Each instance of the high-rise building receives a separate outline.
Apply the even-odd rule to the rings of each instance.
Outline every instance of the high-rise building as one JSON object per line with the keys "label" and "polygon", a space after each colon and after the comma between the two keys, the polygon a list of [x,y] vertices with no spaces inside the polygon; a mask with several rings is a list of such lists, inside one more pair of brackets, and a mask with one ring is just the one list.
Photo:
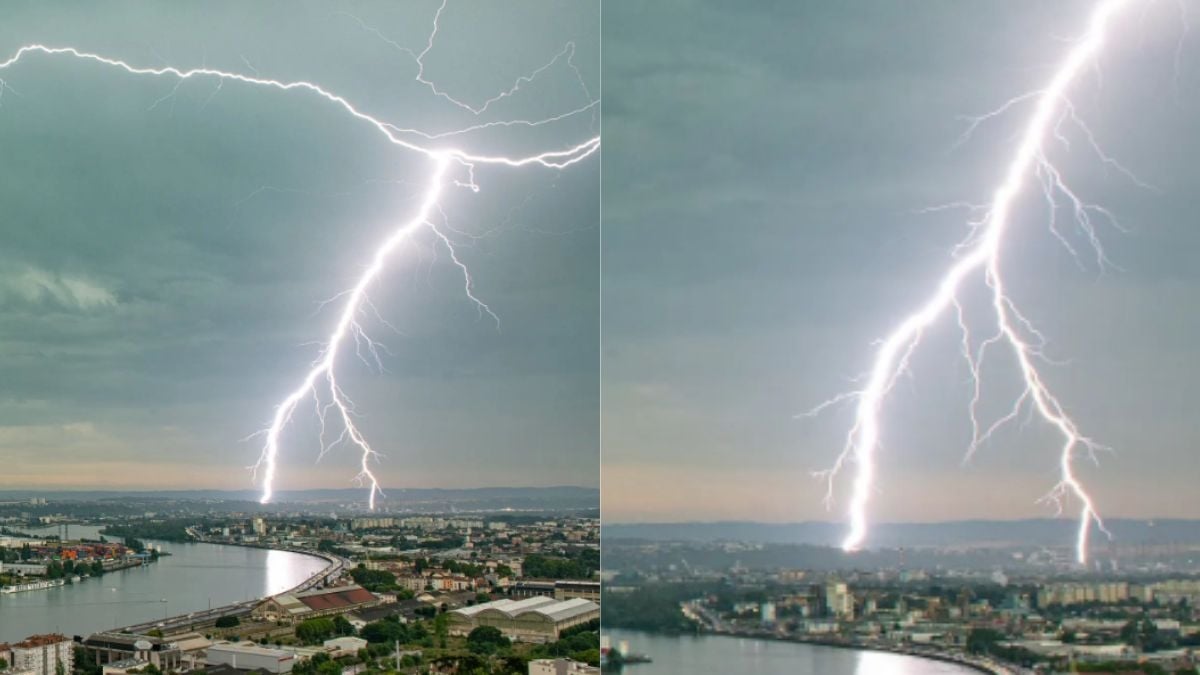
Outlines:
{"label": "high-rise building", "polygon": [[825,588],[825,604],[827,612],[831,615],[840,619],[854,619],[854,599],[846,583],[835,579],[827,581]]}
{"label": "high-rise building", "polygon": [[772,602],[768,601],[761,604],[760,613],[761,623],[765,626],[771,626],[775,624],[776,620],[776,605]]}
{"label": "high-rise building", "polygon": [[54,675],[61,673],[69,675],[73,667],[73,642],[62,634],[34,635],[21,642],[11,645],[10,650],[12,657],[11,672],[20,675]]}

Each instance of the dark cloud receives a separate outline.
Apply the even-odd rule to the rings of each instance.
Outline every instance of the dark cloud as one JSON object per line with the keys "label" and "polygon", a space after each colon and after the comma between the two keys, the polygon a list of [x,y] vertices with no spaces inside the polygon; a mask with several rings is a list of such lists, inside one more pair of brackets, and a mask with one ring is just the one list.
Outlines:
{"label": "dark cloud", "polygon": [[[990,121],[960,145],[968,116],[981,114],[1038,85],[1064,50],[1063,38],[1080,34],[1090,3],[726,3],[682,0],[662,3],[610,3],[605,6],[604,365],[604,507],[608,519],[762,518],[785,520],[828,518],[810,472],[832,462],[849,420],[845,409],[813,421],[795,415],[842,390],[868,365],[872,341],[884,334],[932,285],[966,226],[963,211],[922,212],[926,207],[958,201],[985,202],[998,179],[1025,109]],[[1191,196],[1197,187],[1195,118],[1200,104],[1200,49],[1182,33],[1178,7],[1154,3],[1125,17],[1102,62],[1077,87],[1074,102],[1105,149],[1159,190],[1141,189],[1098,160],[1077,131],[1054,157],[1081,193],[1113,210],[1130,232],[1100,227],[1109,257],[1118,267],[1102,272],[1085,254],[1082,269],[1045,229],[1046,206],[1030,193],[1019,208],[1004,258],[1013,294],[1050,339],[1049,354],[1066,362],[1046,374],[1085,429],[1116,451],[1081,469],[1107,512],[1117,515],[1198,515],[1176,498],[1198,478],[1191,458],[1198,429],[1187,407],[1197,375],[1193,346],[1200,331],[1190,309],[1197,284]],[[1055,481],[1053,438],[1037,429],[1005,432],[967,467],[960,464],[967,437],[965,367],[956,360],[957,338],[947,320],[930,337],[889,408],[876,517],[894,520],[1046,514],[1034,501]],[[999,411],[1014,384],[997,360],[988,411]],[[1081,232],[1066,229],[1072,245],[1087,251]]]}
{"label": "dark cloud", "polygon": [[[321,304],[352,284],[378,242],[416,209],[431,162],[382,142],[379,133],[316,96],[202,79],[139,78],[93,62],[32,54],[0,75],[6,84],[0,103],[0,219],[6,233],[0,251],[0,421],[4,455],[23,460],[19,471],[5,472],[4,485],[86,485],[71,467],[87,465],[97,483],[148,486],[189,479],[213,487],[244,488],[256,447],[240,440],[267,422],[281,393],[295,385],[336,317],[336,305]],[[386,485],[596,484],[598,459],[599,157],[563,171],[479,169],[479,193],[454,188],[444,205],[447,221],[474,276],[474,289],[502,318],[500,329],[466,300],[461,277],[439,242],[428,236],[399,252],[371,296],[377,309],[363,320],[388,349],[381,374],[345,354],[345,386],[360,406],[364,426],[390,457],[380,471]],[[546,63],[573,41],[574,52],[477,118],[415,82],[416,66],[402,48],[423,49],[438,3],[349,2],[171,5],[136,2],[64,8],[26,2],[6,5],[0,28],[0,60],[27,44],[67,45],[148,66],[212,67],[315,82],[397,126],[441,132],[491,120],[538,119],[582,107],[599,88],[599,11],[592,6],[519,3],[504,10],[475,3],[449,3],[425,73],[452,95],[477,105]],[[495,152],[568,147],[597,131],[590,111],[541,127],[496,128],[430,142]],[[289,437],[283,484],[337,486],[354,474],[352,455],[332,456],[317,470],[309,423],[301,420]],[[203,470],[186,479],[168,474],[192,458]],[[145,472],[128,472],[129,463],[144,462]]]}

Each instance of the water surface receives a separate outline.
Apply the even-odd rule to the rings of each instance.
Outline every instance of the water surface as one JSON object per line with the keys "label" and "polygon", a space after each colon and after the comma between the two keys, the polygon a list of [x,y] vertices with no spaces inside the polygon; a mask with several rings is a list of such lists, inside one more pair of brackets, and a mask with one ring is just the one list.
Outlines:
{"label": "water surface", "polygon": [[614,647],[621,641],[628,641],[630,652],[646,654],[653,659],[653,663],[630,665],[624,671],[625,675],[813,675],[981,675],[978,671],[954,664],[881,652],[861,651],[816,645],[725,636],[692,636],[670,637],[637,632],[605,629],[603,633],[609,637]]}
{"label": "water surface", "polygon": [[[295,586],[328,564],[321,558],[296,553],[211,544],[151,542],[172,554],[146,566],[113,572],[72,585],[45,590],[0,595],[0,642],[19,640],[29,635],[50,632],[78,635],[155,620],[278,593]],[[71,526],[70,538],[99,538],[98,527]],[[54,529],[30,533],[56,534]]]}

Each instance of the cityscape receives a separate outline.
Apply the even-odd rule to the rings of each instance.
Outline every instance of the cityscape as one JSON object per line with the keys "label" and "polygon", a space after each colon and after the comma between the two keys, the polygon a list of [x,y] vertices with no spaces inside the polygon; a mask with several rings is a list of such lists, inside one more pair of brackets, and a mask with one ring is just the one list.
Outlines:
{"label": "cityscape", "polygon": [[[847,558],[839,549],[825,546],[719,541],[708,542],[605,538],[604,625],[640,631],[747,637],[843,648],[868,649],[940,660],[995,674],[1081,672],[1193,673],[1200,643],[1200,616],[1194,609],[1200,598],[1200,540],[1123,546],[1095,552],[1102,564],[1090,569],[1076,564],[1070,548],[1000,542],[872,551],[871,559]],[[789,567],[807,560],[813,567]]]}
{"label": "cityscape", "polygon": [[[140,496],[137,515],[130,515],[128,502],[61,501],[37,498],[0,504],[0,658],[6,675],[107,674],[202,671],[329,672],[557,672],[568,665],[572,673],[600,672],[599,518],[596,507],[546,512],[507,509],[498,512],[457,509],[454,513],[363,511],[345,503],[279,504],[268,510],[253,502],[201,502]],[[188,568],[208,563],[202,551],[236,549],[306,559],[309,564],[265,597],[195,606],[196,589],[169,588],[160,602],[133,604],[138,622],[110,627],[107,617],[119,604],[103,606],[69,632],[55,632],[57,616],[38,614],[38,604],[58,604],[75,613],[89,613],[92,597],[74,603],[71,598],[124,574],[119,592],[135,596],[155,565],[177,585],[203,579]],[[225,568],[209,580],[234,586],[237,568]]]}
{"label": "cityscape", "polygon": [[345,0],[8,1],[0,14],[0,675],[1200,675],[1200,464],[1196,458],[1200,275],[1196,199],[1200,192],[1200,3],[1183,0],[842,0],[838,2]]}

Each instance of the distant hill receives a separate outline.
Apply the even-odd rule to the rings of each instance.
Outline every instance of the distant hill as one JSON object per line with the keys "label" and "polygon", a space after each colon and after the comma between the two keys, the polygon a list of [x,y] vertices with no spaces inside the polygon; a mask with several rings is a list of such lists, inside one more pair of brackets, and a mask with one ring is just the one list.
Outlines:
{"label": "distant hill", "polygon": [[[872,526],[869,543],[872,548],[1000,544],[1053,545],[1075,539],[1078,522],[1066,519],[1031,519],[1006,521],[971,520],[934,523],[885,523]],[[604,524],[602,531],[603,538],[693,542],[734,541],[761,543],[837,546],[846,532],[844,525],[825,522],[778,524],[747,522]],[[1160,519],[1149,520],[1108,519],[1105,526],[1114,534],[1114,543],[1130,545],[1137,544],[1200,543],[1200,520]],[[1103,541],[1103,535],[1094,535],[1094,541]]]}
{"label": "distant hill", "polygon": [[[599,507],[599,489],[571,486],[550,487],[494,487],[459,489],[421,488],[387,488],[379,502],[382,507],[400,508],[426,511],[463,509],[476,510],[595,509]],[[258,491],[186,490],[139,491],[103,490],[0,490],[0,502],[44,498],[51,501],[100,501],[109,500],[227,502],[258,502]],[[288,504],[359,503],[366,501],[367,493],[364,489],[277,490],[272,503],[281,506]]]}

